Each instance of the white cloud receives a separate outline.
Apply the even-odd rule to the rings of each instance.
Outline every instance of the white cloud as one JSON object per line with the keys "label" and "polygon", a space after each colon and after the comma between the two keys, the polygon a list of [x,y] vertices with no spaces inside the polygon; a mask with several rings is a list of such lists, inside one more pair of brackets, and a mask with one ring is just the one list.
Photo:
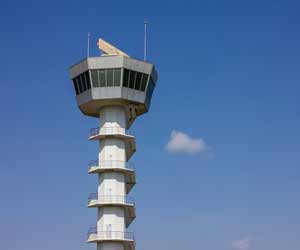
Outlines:
{"label": "white cloud", "polygon": [[172,153],[186,153],[191,155],[200,153],[211,150],[209,146],[203,139],[199,138],[192,138],[188,135],[184,133],[179,131],[173,130],[171,133],[170,139],[166,146],[166,150]]}
{"label": "white cloud", "polygon": [[249,250],[251,246],[251,244],[253,240],[251,237],[248,236],[243,238],[239,240],[237,240],[232,242],[232,247],[237,250]]}

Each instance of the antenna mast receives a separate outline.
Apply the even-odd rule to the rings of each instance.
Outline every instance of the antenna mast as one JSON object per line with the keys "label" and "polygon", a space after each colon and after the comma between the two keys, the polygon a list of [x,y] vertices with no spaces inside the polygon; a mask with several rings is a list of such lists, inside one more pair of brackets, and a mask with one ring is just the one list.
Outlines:
{"label": "antenna mast", "polygon": [[90,32],[88,32],[88,39],[87,43],[88,41],[87,46],[87,57],[89,57],[90,53]]}
{"label": "antenna mast", "polygon": [[149,22],[145,20],[144,23],[144,61],[146,61],[147,57],[147,26],[149,23]]}

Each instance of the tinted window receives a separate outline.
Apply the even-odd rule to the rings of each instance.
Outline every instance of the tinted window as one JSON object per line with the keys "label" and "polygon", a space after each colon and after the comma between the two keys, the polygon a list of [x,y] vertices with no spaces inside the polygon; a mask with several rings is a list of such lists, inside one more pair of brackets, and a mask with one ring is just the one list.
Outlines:
{"label": "tinted window", "polygon": [[82,93],[83,91],[83,89],[80,77],[79,76],[76,78],[75,79],[79,88],[79,93]]}
{"label": "tinted window", "polygon": [[113,69],[107,69],[107,86],[113,86]]}
{"label": "tinted window", "polygon": [[87,88],[85,80],[84,74],[81,74],[80,77],[83,88],[83,91],[86,91]]}
{"label": "tinted window", "polygon": [[147,84],[148,79],[148,75],[146,74],[142,74],[141,88],[140,89],[141,91],[145,91]]}
{"label": "tinted window", "polygon": [[120,86],[121,74],[121,69],[114,69],[114,86]]}
{"label": "tinted window", "polygon": [[79,94],[79,90],[77,84],[75,77],[73,80],[73,83],[75,90],[77,96]]}
{"label": "tinted window", "polygon": [[138,72],[136,74],[135,88],[136,90],[140,90],[141,84],[142,73]]}
{"label": "tinted window", "polygon": [[129,87],[129,70],[125,69],[124,68],[123,77],[123,86],[125,87]]}
{"label": "tinted window", "polygon": [[97,70],[91,70],[92,82],[93,87],[100,87],[99,83],[98,78]]}
{"label": "tinted window", "polygon": [[130,71],[129,85],[130,86],[128,87],[133,89],[135,84],[136,72],[134,71]]}
{"label": "tinted window", "polygon": [[87,71],[83,74],[85,74],[85,78],[87,86],[87,89],[91,89],[90,77],[89,76],[89,71]]}
{"label": "tinted window", "polygon": [[98,70],[98,77],[100,82],[100,86],[103,87],[107,86],[106,85],[106,79],[105,70]]}

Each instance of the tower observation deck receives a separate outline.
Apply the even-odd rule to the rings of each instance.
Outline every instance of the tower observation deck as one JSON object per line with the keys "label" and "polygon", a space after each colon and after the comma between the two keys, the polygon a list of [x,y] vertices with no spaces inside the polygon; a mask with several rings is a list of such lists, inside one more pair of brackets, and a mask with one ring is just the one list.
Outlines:
{"label": "tower observation deck", "polygon": [[97,244],[97,250],[135,250],[135,243],[134,234],[126,230],[135,218],[135,201],[128,194],[136,182],[135,168],[129,160],[136,151],[136,144],[135,135],[130,129],[136,117],[145,113],[149,110],[152,94],[157,81],[157,74],[153,64],[143,61],[131,58],[125,53],[119,50],[108,43],[100,39],[99,44],[100,49],[104,52],[102,56],[94,57],[89,57],[70,67],[69,74],[75,90],[77,105],[84,115],[99,118],[99,127],[91,129],[88,139],[99,141],[99,150],[98,159],[90,162],[88,170],[88,174],[96,174],[98,178],[98,187],[97,192],[90,194],[88,201],[88,207],[97,209],[97,221],[96,226],[89,229],[87,238],[87,242],[93,242]]}

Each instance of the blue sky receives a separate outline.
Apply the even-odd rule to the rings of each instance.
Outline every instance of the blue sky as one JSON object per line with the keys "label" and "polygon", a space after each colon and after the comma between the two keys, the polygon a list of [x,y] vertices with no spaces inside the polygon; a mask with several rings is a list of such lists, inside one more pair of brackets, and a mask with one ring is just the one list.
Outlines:
{"label": "blue sky", "polygon": [[[84,243],[88,227],[96,223],[96,210],[86,208],[88,194],[96,190],[97,181],[95,176],[87,176],[88,161],[96,158],[98,145],[87,140],[88,130],[98,124],[96,119],[83,116],[76,106],[73,89],[68,76],[68,67],[85,56],[87,32],[92,33],[91,54],[98,55],[96,39],[102,37],[135,57],[142,58],[143,46],[143,19],[149,19],[149,60],[155,63],[159,74],[159,80],[153,96],[151,110],[135,122],[134,127],[137,138],[137,152],[133,158],[138,176],[138,183],[131,194],[137,200],[137,218],[129,230],[135,231],[138,249],[176,250],[187,249],[228,250],[300,250],[300,208],[299,194],[300,186],[300,149],[299,68],[300,64],[299,3],[295,1],[232,1],[98,1],[6,1],[1,3],[0,16],[1,89],[0,108],[1,115],[0,144],[1,171],[0,178],[0,248],[8,250],[30,249],[35,250],[95,249],[95,245]],[[194,139],[201,139],[211,148],[212,154],[173,154],[165,149],[173,130],[181,131]]]}

